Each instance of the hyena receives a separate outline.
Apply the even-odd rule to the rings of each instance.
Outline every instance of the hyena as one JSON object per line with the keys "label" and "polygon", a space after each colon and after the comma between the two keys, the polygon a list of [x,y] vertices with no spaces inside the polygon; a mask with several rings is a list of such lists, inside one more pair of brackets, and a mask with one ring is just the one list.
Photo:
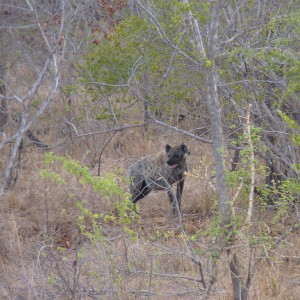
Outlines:
{"label": "hyena", "polygon": [[[172,207],[173,214],[175,215],[178,209],[180,210],[181,199],[184,185],[185,173],[187,170],[187,165],[186,156],[188,152],[188,148],[184,143],[179,146],[173,147],[167,144],[164,149],[166,150],[150,156],[142,158],[131,165],[129,169],[130,185],[130,192],[132,196],[132,202],[135,203],[146,196],[153,190],[166,190],[168,194]],[[176,196],[171,186],[173,183],[177,183]]]}

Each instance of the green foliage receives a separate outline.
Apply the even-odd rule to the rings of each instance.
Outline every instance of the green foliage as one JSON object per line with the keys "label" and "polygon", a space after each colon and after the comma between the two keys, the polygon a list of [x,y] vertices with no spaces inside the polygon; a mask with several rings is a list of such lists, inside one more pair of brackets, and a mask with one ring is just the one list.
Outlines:
{"label": "green foliage", "polygon": [[55,183],[60,184],[66,184],[66,181],[60,176],[61,175],[54,172],[52,172],[46,169],[42,169],[40,173],[42,177],[48,178],[54,181]]}
{"label": "green foliage", "polygon": [[82,166],[75,160],[61,156],[56,156],[53,152],[45,153],[45,163],[60,169],[60,171],[53,172],[46,169],[41,171],[42,176],[54,180],[55,183],[65,185],[69,180],[62,178],[67,175],[71,176],[71,181],[74,177],[79,184],[86,188],[91,187],[95,192],[99,192],[101,196],[110,202],[114,198],[119,199],[114,204],[117,214],[115,214],[115,211],[111,213],[105,212],[93,212],[88,209],[86,204],[83,200],[76,203],[76,207],[80,214],[77,220],[77,224],[80,229],[82,234],[88,238],[93,244],[97,241],[103,241],[102,227],[101,222],[106,223],[112,222],[116,225],[122,226],[124,233],[134,239],[137,237],[137,232],[129,228],[133,220],[135,225],[139,220],[139,217],[137,208],[130,200],[130,194],[123,191],[118,182],[119,179],[112,173],[107,173],[103,176],[93,176],[86,166]]}
{"label": "green foliage", "polygon": [[220,225],[220,216],[218,213],[212,220],[210,225],[206,231],[204,233],[205,235],[210,236],[216,237],[221,236],[222,236],[224,232],[221,226]]}
{"label": "green foliage", "polygon": [[291,138],[294,144],[298,146],[300,146],[300,126],[286,114],[279,110],[278,112],[279,114],[282,118],[293,131],[291,135]]}
{"label": "green foliage", "polygon": [[261,143],[261,128],[253,126],[250,126],[250,137],[252,141],[253,145],[253,150],[249,148],[248,141],[248,137],[246,133],[241,134],[235,143],[237,143],[240,145],[244,145],[242,150],[240,150],[239,155],[239,163],[238,167],[235,171],[227,170],[226,173],[226,181],[228,186],[232,191],[233,194],[236,194],[239,186],[242,187],[238,195],[237,202],[238,202],[237,206],[242,206],[243,208],[247,208],[247,201],[250,189],[251,178],[249,172],[250,168],[250,164],[254,163],[255,173],[264,174],[265,172],[265,166],[260,164],[257,160],[251,161],[251,151],[260,151],[265,150]]}
{"label": "green foliage", "polygon": [[43,99],[39,98],[40,97],[36,97],[32,100],[31,104],[32,106],[39,107],[41,106]]}
{"label": "green foliage", "polygon": [[52,272],[48,278],[48,283],[52,286],[54,286],[56,282],[56,275],[53,273]]}
{"label": "green foliage", "polygon": [[120,120],[122,112],[121,111],[118,107],[114,107],[114,116],[112,114],[107,107],[103,107],[99,113],[97,115],[96,113],[95,119],[98,120],[111,120],[115,117]]}
{"label": "green foliage", "polygon": [[[91,45],[90,50],[84,58],[85,62],[85,66],[81,68],[84,72],[83,82],[87,83],[94,82],[103,82],[110,85],[126,84],[131,74],[132,69],[140,56],[143,48],[143,32],[147,31],[147,27],[149,26],[145,20],[133,16],[120,23],[116,30],[115,34],[108,37],[108,39],[102,41],[100,46]],[[105,86],[100,88],[103,93],[109,93],[116,90],[113,86]],[[97,97],[98,90],[96,87],[94,96]],[[90,92],[90,85],[86,91]]]}
{"label": "green foliage", "polygon": [[[200,76],[189,67],[181,56],[173,54],[173,50],[161,43],[161,39],[154,25],[147,18],[139,17],[132,15],[119,23],[114,33],[106,39],[103,39],[99,45],[92,44],[88,52],[84,57],[84,66],[80,67],[83,76],[82,80],[86,88],[86,92],[92,95],[93,99],[98,99],[100,93],[107,95],[117,94],[120,90],[122,85],[126,86],[129,80],[131,85],[139,84],[140,88],[145,91],[145,97],[148,102],[149,109],[154,111],[158,110],[164,114],[170,115],[174,113],[174,106],[190,98],[190,94],[197,88],[190,78]],[[158,17],[165,32],[170,35],[172,42],[180,47],[184,48],[191,43],[185,36],[181,36],[179,28],[184,24],[184,14],[191,8],[187,4],[176,1],[156,1],[152,4],[158,8],[163,14],[158,13]],[[96,116],[97,120],[110,119],[111,111],[107,108],[102,108]],[[116,117],[120,118],[125,112],[121,110],[117,110],[116,114],[121,113]],[[123,102],[127,101],[125,97],[117,100]],[[135,102],[135,97],[133,94],[130,99]],[[192,47],[186,51],[192,51]],[[93,84],[94,82],[103,84]]]}
{"label": "green foliage", "polygon": [[99,223],[99,214],[94,214],[87,208],[83,202],[78,202],[76,205],[77,209],[80,211],[81,215],[79,216],[77,220],[77,224],[80,229],[81,233],[85,236],[93,243],[95,242],[103,239],[103,236],[101,226]]}
{"label": "green foliage", "polygon": [[[300,29],[300,21],[299,14],[292,11],[285,11],[285,10],[272,15],[259,26],[250,30],[251,24],[251,19],[243,19],[243,29],[247,34],[247,38],[243,43],[239,43],[235,40],[227,46],[224,54],[218,62],[219,72],[223,82],[230,82],[230,92],[236,103],[242,107],[246,105],[246,99],[251,99],[255,98],[255,101],[267,101],[270,110],[274,110],[281,109],[281,107],[290,101],[292,95],[299,96],[300,86],[300,65],[299,52],[295,51],[297,44],[295,37]],[[243,7],[248,16],[251,16],[251,12],[255,11],[255,7],[248,2]],[[270,87],[271,82],[281,82],[287,83],[282,90],[279,84]],[[270,125],[261,123],[262,129]]]}
{"label": "green foliage", "polygon": [[[102,196],[108,199],[113,196],[124,196],[124,193],[120,187],[116,179],[114,174],[108,173],[104,176],[98,177],[100,176],[93,176],[89,170],[87,166],[82,166],[76,161],[72,159],[61,156],[56,156],[53,152],[49,152],[45,154],[45,163],[50,164],[58,163],[61,168],[66,172],[74,176],[78,180],[80,184],[84,185],[88,185],[92,186],[93,190],[97,192],[101,192]],[[43,170],[44,175],[50,172]],[[54,173],[52,171],[51,176],[54,176]],[[57,179],[61,175],[56,175]]]}
{"label": "green foliage", "polygon": [[62,90],[64,94],[68,97],[69,97],[73,94],[78,93],[80,90],[80,85],[76,84],[66,84],[62,86]]}
{"label": "green foliage", "polygon": [[[297,200],[299,200],[300,194],[300,183],[299,179],[300,169],[300,163],[295,163],[292,167],[297,177],[293,178],[289,178],[281,183],[280,190],[281,195],[281,199],[282,199],[288,202],[293,202]],[[292,131],[291,135],[291,139],[294,144],[299,147],[300,145],[300,126],[293,120],[284,113],[282,111],[278,111],[280,115],[282,118],[290,128]]]}
{"label": "green foliage", "polygon": [[210,60],[206,59],[208,60],[205,60],[205,67],[208,68],[212,67],[214,64],[214,62]]}

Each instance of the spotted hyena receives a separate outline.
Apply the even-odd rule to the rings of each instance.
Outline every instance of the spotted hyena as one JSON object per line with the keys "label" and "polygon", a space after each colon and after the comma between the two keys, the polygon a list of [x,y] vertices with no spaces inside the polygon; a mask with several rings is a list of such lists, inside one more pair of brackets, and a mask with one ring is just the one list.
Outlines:
{"label": "spotted hyena", "polygon": [[[187,165],[186,156],[188,152],[188,148],[184,143],[179,146],[173,147],[167,144],[164,149],[166,150],[150,156],[142,158],[131,165],[129,169],[130,183],[130,192],[132,196],[132,202],[135,203],[146,196],[153,190],[166,190],[168,194],[172,207],[173,214],[176,214],[177,208],[180,209],[181,200],[184,184],[185,177],[184,172],[187,171]],[[177,183],[176,195],[172,188],[172,184]]]}

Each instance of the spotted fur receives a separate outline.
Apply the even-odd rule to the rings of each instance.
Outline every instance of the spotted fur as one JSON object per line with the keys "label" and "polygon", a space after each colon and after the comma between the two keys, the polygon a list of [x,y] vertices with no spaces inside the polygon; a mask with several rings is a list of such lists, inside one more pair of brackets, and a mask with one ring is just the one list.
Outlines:
{"label": "spotted fur", "polygon": [[[132,202],[135,203],[146,196],[153,190],[166,190],[172,205],[172,210],[175,215],[179,208],[180,209],[182,193],[183,191],[185,175],[184,174],[187,170],[187,165],[186,156],[188,152],[188,148],[184,143],[179,146],[173,147],[167,144],[165,150],[153,155],[142,158],[133,163],[129,168],[130,186],[130,192],[132,196]],[[177,183],[176,194],[173,190],[171,185]]]}

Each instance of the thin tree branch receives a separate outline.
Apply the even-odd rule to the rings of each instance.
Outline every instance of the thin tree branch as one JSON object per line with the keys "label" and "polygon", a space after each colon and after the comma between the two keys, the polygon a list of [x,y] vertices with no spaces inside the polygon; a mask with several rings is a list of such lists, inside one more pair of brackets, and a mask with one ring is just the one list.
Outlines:
{"label": "thin tree branch", "polygon": [[[176,132],[178,132],[185,135],[193,138],[196,140],[209,144],[213,144],[212,140],[204,138],[203,138],[188,131],[183,130],[174,126],[167,124],[161,121],[157,120],[151,116],[150,117],[151,121],[154,123],[167,128]],[[226,148],[231,149],[236,149],[241,150],[245,148],[228,145],[225,145]]]}
{"label": "thin tree branch", "polygon": [[245,224],[250,224],[251,221],[253,208],[254,200],[255,171],[254,160],[254,148],[252,139],[251,135],[251,131],[250,116],[251,112],[252,104],[249,104],[246,117],[246,137],[247,137],[250,154],[249,158],[250,170],[250,178],[251,180],[250,185],[249,198],[247,216],[245,220]]}
{"label": "thin tree branch", "polygon": [[206,139],[192,133],[188,131],[183,130],[174,126],[167,124],[161,121],[157,120],[151,116],[150,117],[151,121],[154,123],[164,127],[172,130],[176,132],[178,132],[191,137],[199,141],[201,141],[208,144],[212,144],[212,140]]}
{"label": "thin tree branch", "polygon": [[130,125],[122,126],[110,129],[109,130],[99,131],[92,132],[81,134],[75,135],[78,137],[82,137],[94,135],[98,135],[112,132],[121,131],[134,128],[140,128],[145,126],[149,122],[143,122],[145,123],[134,125]]}

